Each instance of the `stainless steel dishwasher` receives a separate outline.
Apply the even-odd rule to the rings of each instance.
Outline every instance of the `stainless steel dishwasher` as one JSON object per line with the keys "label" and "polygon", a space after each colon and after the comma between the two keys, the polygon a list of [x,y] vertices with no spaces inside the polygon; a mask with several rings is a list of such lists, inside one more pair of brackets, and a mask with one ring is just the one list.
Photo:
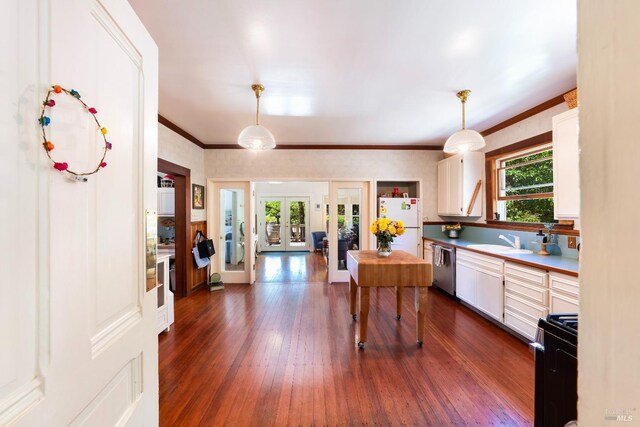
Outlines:
{"label": "stainless steel dishwasher", "polygon": [[[434,243],[432,243],[433,255],[432,263],[433,271],[433,280],[432,284],[436,286],[451,295],[455,297],[456,293],[456,282],[455,267],[456,259],[455,248]],[[437,256],[440,250],[441,256]]]}

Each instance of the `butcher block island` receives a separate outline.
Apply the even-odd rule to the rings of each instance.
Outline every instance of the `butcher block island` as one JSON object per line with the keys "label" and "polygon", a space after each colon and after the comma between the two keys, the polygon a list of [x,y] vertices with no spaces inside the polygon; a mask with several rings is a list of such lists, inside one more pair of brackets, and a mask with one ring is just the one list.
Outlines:
{"label": "butcher block island", "polygon": [[387,257],[378,256],[377,251],[367,250],[365,251],[348,251],[347,258],[347,268],[350,274],[350,310],[353,320],[357,320],[356,309],[356,298],[359,289],[360,309],[359,315],[360,325],[358,347],[363,349],[367,338],[367,327],[369,308],[369,296],[371,287],[395,287],[397,300],[396,319],[401,320],[402,292],[402,287],[415,287],[415,301],[417,322],[416,335],[418,347],[423,345],[424,322],[427,304],[428,292],[427,287],[431,285],[431,266],[429,262],[403,251],[397,250]]}

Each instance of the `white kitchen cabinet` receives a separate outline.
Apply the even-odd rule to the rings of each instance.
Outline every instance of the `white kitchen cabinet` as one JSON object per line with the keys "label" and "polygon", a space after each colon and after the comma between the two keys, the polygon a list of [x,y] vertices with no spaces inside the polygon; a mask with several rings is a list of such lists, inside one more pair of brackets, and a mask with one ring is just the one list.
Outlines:
{"label": "white kitchen cabinet", "polygon": [[476,272],[477,287],[476,302],[477,308],[490,316],[502,322],[503,318],[503,274],[479,269]]}
{"label": "white kitchen cabinet", "polygon": [[578,219],[580,215],[579,148],[579,138],[578,107],[552,117],[553,141],[553,162],[554,184],[554,215],[556,219]]}
{"label": "white kitchen cabinet", "polygon": [[551,272],[549,276],[550,282],[550,313],[579,313],[579,282],[577,278],[565,275],[559,273]]}
{"label": "white kitchen cabinet", "polygon": [[432,264],[433,260],[433,248],[431,247],[432,241],[423,239],[423,259],[427,261],[431,264],[430,271],[431,269],[431,277],[433,277],[433,268]]}
{"label": "white kitchen cabinet", "polygon": [[518,264],[505,262],[505,283],[504,306],[505,314],[504,321],[505,325],[532,341],[536,338],[538,320],[548,314],[548,303],[549,293],[548,274],[546,270],[525,266]]}
{"label": "white kitchen cabinet", "polygon": [[503,268],[504,262],[499,259],[478,254],[458,249],[456,259],[456,296],[491,317],[502,322],[503,314]]}
{"label": "white kitchen cabinet", "polygon": [[173,294],[169,288],[170,273],[169,275],[170,254],[159,255],[157,259],[156,276],[157,306],[157,332],[158,334],[164,331],[169,331],[170,327],[174,320],[173,311],[174,303],[173,298]]}
{"label": "white kitchen cabinet", "polygon": [[456,260],[456,295],[457,297],[473,306],[476,306],[476,284],[475,271],[473,265],[467,264],[459,259]]}
{"label": "white kitchen cabinet", "polygon": [[158,208],[158,216],[175,216],[175,188],[157,188]]}
{"label": "white kitchen cabinet", "polygon": [[484,153],[474,152],[467,152],[452,156],[438,162],[437,170],[438,176],[438,214],[442,216],[469,216],[478,217],[482,215],[482,186],[478,192],[471,211],[467,214],[477,183],[482,180],[484,165]]}

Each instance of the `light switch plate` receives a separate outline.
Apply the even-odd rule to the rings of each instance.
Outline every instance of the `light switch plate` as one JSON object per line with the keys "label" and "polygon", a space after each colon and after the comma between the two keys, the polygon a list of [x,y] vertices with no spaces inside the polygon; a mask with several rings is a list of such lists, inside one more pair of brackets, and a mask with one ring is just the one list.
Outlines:
{"label": "light switch plate", "polygon": [[577,238],[574,236],[568,236],[568,248],[571,249],[576,249],[577,247]]}

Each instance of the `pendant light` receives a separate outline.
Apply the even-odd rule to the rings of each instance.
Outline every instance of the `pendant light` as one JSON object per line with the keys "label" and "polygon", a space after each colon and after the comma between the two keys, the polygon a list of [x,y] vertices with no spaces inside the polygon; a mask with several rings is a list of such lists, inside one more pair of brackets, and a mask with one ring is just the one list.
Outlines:
{"label": "pendant light", "polygon": [[244,148],[256,150],[267,150],[275,148],[276,144],[273,136],[269,130],[263,126],[259,124],[259,114],[260,96],[264,90],[264,86],[260,84],[254,84],[250,87],[254,91],[256,98],[256,124],[247,127],[243,129],[238,138],[238,144]]}
{"label": "pendant light", "polygon": [[470,90],[463,90],[457,93],[457,97],[461,100],[462,108],[462,129],[456,132],[448,138],[443,149],[444,153],[458,153],[468,151],[474,151],[483,148],[486,144],[484,138],[476,131],[465,128],[465,105],[468,97],[471,92]]}

